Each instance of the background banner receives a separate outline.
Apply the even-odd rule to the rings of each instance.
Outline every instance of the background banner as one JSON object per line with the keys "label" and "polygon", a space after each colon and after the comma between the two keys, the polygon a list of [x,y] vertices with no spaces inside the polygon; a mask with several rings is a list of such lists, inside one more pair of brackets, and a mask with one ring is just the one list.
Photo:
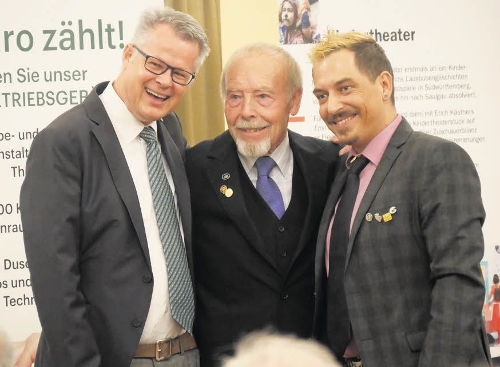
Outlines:
{"label": "background banner", "polygon": [[[312,0],[309,24],[314,28],[314,34],[322,34],[328,29],[341,32],[354,30],[370,34],[385,50],[394,68],[396,109],[405,116],[415,130],[419,130],[451,140],[462,146],[470,155],[474,161],[482,182],[482,195],[487,217],[484,227],[485,247],[484,259],[481,265],[486,282],[484,313],[487,331],[498,341],[498,331],[491,326],[492,311],[488,298],[494,274],[500,274],[500,243],[498,226],[500,215],[497,186],[500,178],[500,164],[493,163],[500,154],[498,113],[497,109],[500,99],[497,88],[500,83],[500,51],[498,19],[500,15],[500,2],[496,0],[483,0],[479,6],[466,0],[441,0],[438,7],[435,1],[425,0],[416,3],[398,0],[370,1],[354,0],[342,3],[326,0]],[[312,92],[311,66],[307,55],[312,44],[286,44],[283,40],[283,25],[277,23],[276,38],[302,65],[305,86],[301,109],[290,125],[292,130],[323,139],[329,138],[331,134],[319,116],[317,102]],[[492,356],[500,356],[500,348],[492,344]],[[279,12],[283,0],[277,0]],[[305,1],[297,0],[298,6]]]}

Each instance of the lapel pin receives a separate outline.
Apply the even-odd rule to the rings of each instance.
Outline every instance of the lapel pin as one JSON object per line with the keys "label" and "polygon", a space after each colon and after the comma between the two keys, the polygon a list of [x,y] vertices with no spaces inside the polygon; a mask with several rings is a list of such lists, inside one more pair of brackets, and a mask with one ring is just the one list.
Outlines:
{"label": "lapel pin", "polygon": [[387,213],[380,215],[379,213],[375,213],[373,216],[372,213],[367,213],[365,216],[366,221],[372,221],[374,216],[376,221],[381,222],[383,221],[385,223],[390,221],[393,220],[393,214],[397,213],[397,208],[394,206],[392,206]]}
{"label": "lapel pin", "polygon": [[220,188],[220,192],[223,194],[225,194],[226,190],[227,190],[227,186],[226,185],[222,185]]}
{"label": "lapel pin", "polygon": [[233,195],[233,191],[232,189],[227,187],[226,185],[222,185],[220,188],[220,192],[228,198],[232,196]]}
{"label": "lapel pin", "polygon": [[385,223],[386,222],[391,221],[392,219],[392,214],[388,212],[388,213],[383,214],[383,217],[382,217]]}
{"label": "lapel pin", "polygon": [[229,173],[225,173],[223,174],[222,175],[222,180],[228,180],[230,178],[230,174]]}

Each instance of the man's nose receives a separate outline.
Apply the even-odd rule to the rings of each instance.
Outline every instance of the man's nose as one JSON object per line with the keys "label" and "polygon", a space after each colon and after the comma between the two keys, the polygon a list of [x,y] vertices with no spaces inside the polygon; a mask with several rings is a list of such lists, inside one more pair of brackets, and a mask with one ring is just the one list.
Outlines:
{"label": "man's nose", "polygon": [[167,86],[172,85],[173,81],[172,80],[172,69],[168,68],[166,72],[162,73],[164,74],[157,75],[156,80],[159,83]]}
{"label": "man's nose", "polygon": [[327,106],[327,110],[329,115],[332,115],[338,112],[342,109],[343,105],[339,98],[338,98],[334,96],[330,95],[328,98]]}
{"label": "man's nose", "polygon": [[242,103],[242,109],[241,111],[242,117],[246,118],[253,117],[256,115],[255,110],[255,101],[252,95],[244,95]]}

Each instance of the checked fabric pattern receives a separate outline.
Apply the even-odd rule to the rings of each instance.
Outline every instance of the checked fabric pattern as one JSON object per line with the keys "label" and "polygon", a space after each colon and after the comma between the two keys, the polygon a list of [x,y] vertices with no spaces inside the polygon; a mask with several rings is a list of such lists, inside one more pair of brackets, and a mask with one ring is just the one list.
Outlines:
{"label": "checked fabric pattern", "polygon": [[173,318],[186,330],[191,334],[194,317],[194,297],[192,283],[188,266],[186,253],[180,230],[173,193],[168,183],[156,134],[152,127],[148,126],[143,129],[139,136],[146,142],[146,152],[148,172],[156,218],[167,266],[168,284],[171,310]]}

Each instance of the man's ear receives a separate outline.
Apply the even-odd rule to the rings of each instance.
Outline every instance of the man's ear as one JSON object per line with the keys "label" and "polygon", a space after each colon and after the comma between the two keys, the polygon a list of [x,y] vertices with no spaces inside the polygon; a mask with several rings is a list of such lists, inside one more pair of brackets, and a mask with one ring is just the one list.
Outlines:
{"label": "man's ear", "polygon": [[302,92],[302,88],[299,88],[293,93],[290,101],[290,106],[291,106],[290,110],[290,114],[292,115],[296,115],[298,112],[300,108],[300,106],[303,90]]}
{"label": "man's ear", "polygon": [[122,63],[124,63],[129,62],[131,58],[133,55],[134,49],[133,45],[129,43],[125,47],[122,54]]}
{"label": "man's ear", "polygon": [[390,73],[386,71],[384,71],[377,77],[377,82],[380,86],[383,100],[387,100],[391,98],[393,92],[392,81],[392,77]]}

